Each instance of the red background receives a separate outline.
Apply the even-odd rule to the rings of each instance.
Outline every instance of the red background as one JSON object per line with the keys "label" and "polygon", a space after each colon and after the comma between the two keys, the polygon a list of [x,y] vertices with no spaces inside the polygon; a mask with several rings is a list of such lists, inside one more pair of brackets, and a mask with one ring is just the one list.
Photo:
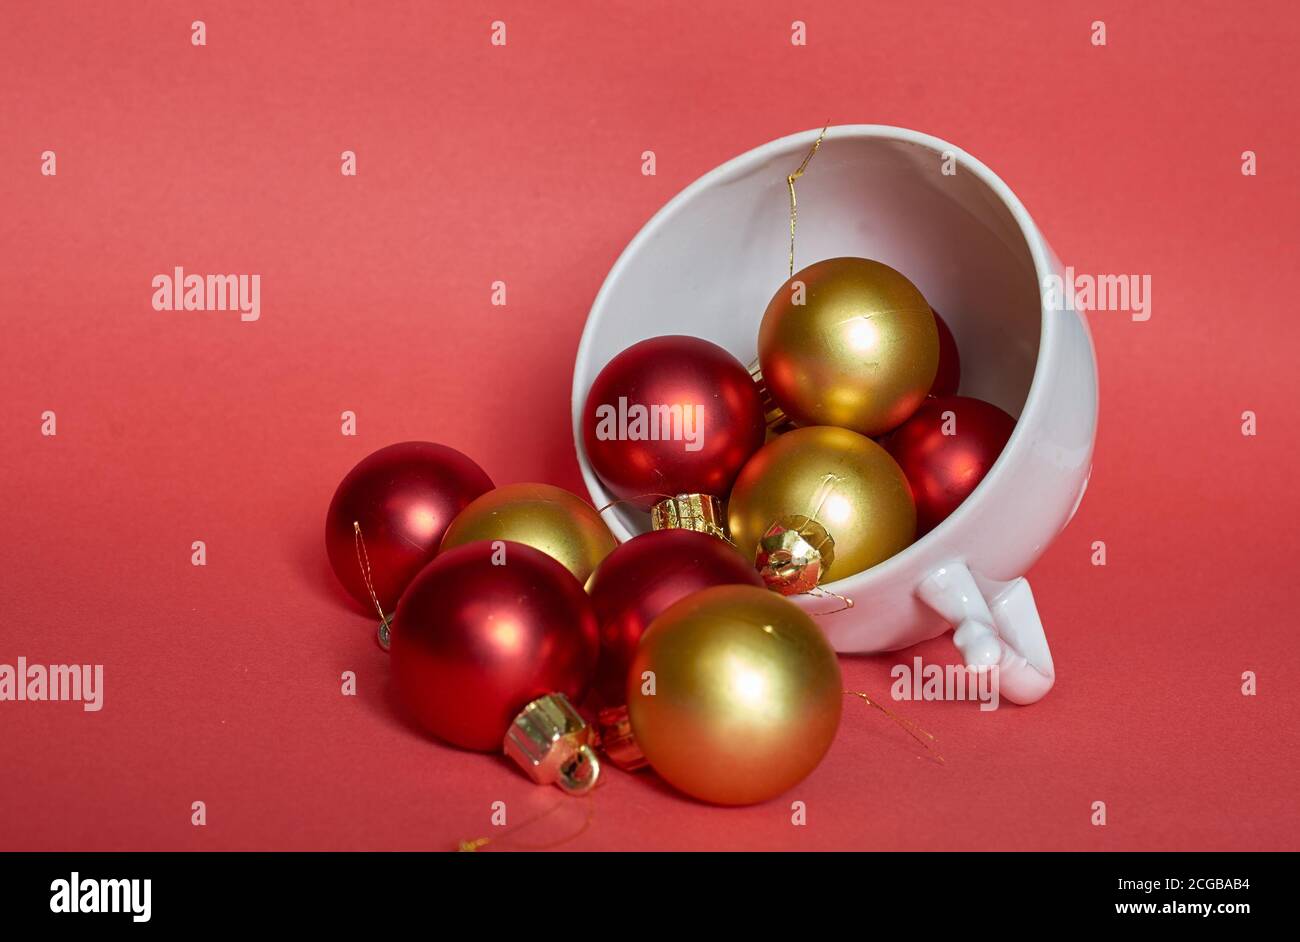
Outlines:
{"label": "red background", "polygon": [[[495,757],[461,753],[425,740],[396,712],[370,619],[344,599],[324,561],[322,521],[334,485],[359,457],[393,440],[434,439],[467,451],[500,483],[542,479],[581,491],[568,419],[572,360],[588,306],[618,252],[656,209],[698,175],[750,147],[824,122],[897,124],[944,136],[984,160],[1019,193],[1065,262],[1081,272],[1152,274],[1152,319],[1093,314],[1103,399],[1095,472],[1080,514],[1031,574],[1060,673],[1056,689],[1039,705],[980,714],[973,704],[901,703],[895,708],[939,737],[940,766],[899,729],[854,699],[826,762],[787,798],[749,809],[715,809],[683,799],[649,777],[611,773],[574,848],[1296,848],[1296,519],[1296,163],[1295,62],[1300,33],[1293,4],[813,2],[527,3],[37,3],[8,9],[0,36],[0,474],[0,662],[105,664],[105,709],[85,714],[76,703],[0,703],[0,847],[12,849],[442,848],[489,831],[490,803],[504,799],[515,824],[562,801]],[[152,310],[150,279],[178,264],[195,273],[261,273],[263,316]],[[916,654],[950,660],[943,638],[906,655],[845,659],[846,685],[887,697],[890,665]],[[572,801],[500,845],[556,841],[581,827],[586,808]],[[1239,433],[1244,409],[1259,413],[1259,437]],[[339,174],[342,150],[357,151],[358,177]],[[490,22],[508,23],[508,46],[489,45]],[[790,45],[791,20],[807,21],[808,46]],[[357,672],[359,696],[340,696],[342,671]],[[206,20],[207,47],[190,45],[191,20]],[[1258,672],[1259,696],[1240,694],[1242,671]],[[790,825],[792,799],[807,802],[807,827]],[[1092,20],[1107,22],[1108,46],[1089,44]],[[342,410],[358,413],[358,436],[340,435]],[[1107,542],[1108,566],[1090,565],[1091,541]],[[43,150],[57,151],[58,176],[39,174]],[[490,305],[495,279],[508,282],[508,307]],[[57,438],[39,434],[45,409],[58,413]],[[190,825],[192,801],[207,802],[208,826]],[[1239,172],[1245,149],[1258,152],[1258,177]],[[189,564],[195,539],[207,541],[208,566]],[[657,176],[640,174],[645,149],[657,152]],[[1108,806],[1106,827],[1089,824],[1096,800]]]}

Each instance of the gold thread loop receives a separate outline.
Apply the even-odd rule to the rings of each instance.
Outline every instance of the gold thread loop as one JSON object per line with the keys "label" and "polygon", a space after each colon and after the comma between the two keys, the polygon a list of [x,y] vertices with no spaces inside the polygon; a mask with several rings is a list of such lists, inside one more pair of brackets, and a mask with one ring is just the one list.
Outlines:
{"label": "gold thread loop", "polygon": [[840,607],[824,611],[810,613],[815,617],[828,616],[852,609],[856,604],[852,598],[830,591],[821,586],[815,586],[807,594],[819,598],[836,598],[842,603]]}
{"label": "gold thread loop", "polygon": [[354,520],[354,539],[357,550],[358,561],[366,588],[380,618],[380,623],[377,634],[378,642],[383,650],[388,650],[390,646],[392,622],[391,617],[385,614],[372,584],[371,571],[367,553],[359,522]]}
{"label": "gold thread loop", "polygon": [[[512,827],[507,828],[497,837],[483,837],[458,841],[457,850],[461,852],[476,852],[490,843],[497,842],[538,822],[549,816],[562,806],[570,806],[574,804],[573,798],[562,798],[543,811]],[[588,830],[594,818],[595,807],[592,794],[588,793],[583,798],[586,808],[585,818],[581,826],[576,832],[555,841],[536,844],[515,843],[515,848],[523,850],[546,850],[561,846],[579,837]]]}
{"label": "gold thread loop", "polygon": [[936,761],[940,764],[944,764],[944,759],[937,751],[936,745],[937,741],[933,735],[920,727],[912,721],[898,715],[874,700],[866,692],[845,690],[844,695],[856,696],[885,715],[926,748],[928,757]]}

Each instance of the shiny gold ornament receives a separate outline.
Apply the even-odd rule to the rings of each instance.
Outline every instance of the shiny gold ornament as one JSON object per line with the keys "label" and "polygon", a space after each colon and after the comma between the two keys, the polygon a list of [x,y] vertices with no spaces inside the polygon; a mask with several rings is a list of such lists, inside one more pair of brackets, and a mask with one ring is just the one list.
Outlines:
{"label": "shiny gold ornament", "polygon": [[668,782],[693,797],[723,805],[753,804],[778,796],[806,777],[820,762],[834,738],[841,717],[842,691],[840,669],[834,652],[811,617],[789,601],[767,590],[750,586],[718,586],[689,595],[658,615],[643,637],[628,677],[628,709],[637,744],[653,769]]}
{"label": "shiny gold ornament", "polygon": [[[762,319],[758,343],[758,361],[763,389],[783,414],[800,426],[833,425],[874,437],[898,426],[916,410],[932,386],[939,363],[939,335],[933,312],[919,290],[904,276],[883,263],[863,258],[843,257],[820,261],[794,274],[774,295]],[[776,417],[769,411],[769,428]]]}
{"label": "shiny gold ornament", "polygon": [[916,512],[908,482],[892,456],[872,440],[847,429],[821,426],[795,429],[769,442],[749,460],[736,480],[728,504],[728,520],[733,541],[760,569],[771,586],[783,592],[803,591],[813,566],[819,575],[815,583],[837,580],[875,565],[907,547],[915,538]]}
{"label": "shiny gold ornament", "polygon": [[591,505],[564,489],[547,484],[521,483],[495,488],[468,504],[454,519],[446,531],[441,546],[442,550],[482,540],[508,540],[528,545],[556,559],[584,584],[596,567],[617,545],[617,541],[601,517]]}
{"label": "shiny gold ornament", "polygon": [[654,506],[651,511],[652,530],[671,529],[685,529],[701,532],[727,540],[721,504],[716,497],[700,494],[680,494],[674,497],[663,500]]}
{"label": "shiny gold ornament", "polygon": [[600,764],[594,752],[593,732],[562,693],[554,693],[529,702],[512,722],[503,741],[503,749],[537,784],[554,784],[570,794],[582,794],[593,788],[599,779]]}

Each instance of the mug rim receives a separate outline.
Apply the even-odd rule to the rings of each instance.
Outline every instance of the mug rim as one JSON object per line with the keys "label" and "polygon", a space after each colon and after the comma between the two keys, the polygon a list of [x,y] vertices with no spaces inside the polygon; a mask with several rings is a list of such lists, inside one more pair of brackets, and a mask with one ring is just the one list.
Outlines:
{"label": "mug rim", "polygon": [[[1011,454],[1024,448],[1030,434],[1026,429],[1043,409],[1045,380],[1041,376],[1049,354],[1059,344],[1057,319],[1048,316],[1042,288],[1045,278],[1055,270],[1049,247],[1029,213],[1010,187],[983,163],[963,149],[931,134],[895,126],[872,124],[828,125],[824,144],[834,138],[889,141],[921,146],[940,156],[951,151],[959,167],[977,176],[1010,212],[1024,239],[1033,263],[1039,300],[1040,335],[1034,370],[1026,398],[1009,439],[993,465],[971,494],[941,523],[895,555],[865,570],[825,583],[827,589],[850,582],[886,580],[909,565],[927,550],[936,534],[951,530],[973,513],[972,505],[981,495],[992,490],[1012,461]],[[589,310],[575,358],[575,369],[571,400],[575,449],[583,479],[590,494],[605,491],[585,452],[581,424],[587,390],[579,388],[579,368],[590,360],[596,325],[603,321],[610,291],[631,258],[696,195],[734,175],[740,175],[784,152],[809,149],[823,129],[816,128],[780,137],[731,158],[694,180],[669,200],[635,234],[609,270]],[[607,522],[621,543],[635,536],[619,518]]]}

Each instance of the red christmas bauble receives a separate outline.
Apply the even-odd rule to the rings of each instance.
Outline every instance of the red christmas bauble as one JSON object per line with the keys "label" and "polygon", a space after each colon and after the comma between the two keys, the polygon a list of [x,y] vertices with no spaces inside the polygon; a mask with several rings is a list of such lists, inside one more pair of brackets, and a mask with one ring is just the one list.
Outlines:
{"label": "red christmas bauble", "polygon": [[451,447],[429,442],[404,442],[379,449],[359,462],[339,484],[327,512],[325,539],[330,565],[345,589],[366,608],[373,608],[358,550],[355,523],[359,525],[371,581],[385,613],[391,613],[405,587],[433,557],[450,522],[470,502],[493,487],[492,481],[476,463]]}
{"label": "red christmas bauble", "polygon": [[1014,429],[1015,420],[1000,408],[978,399],[959,395],[927,399],[912,417],[881,441],[901,467],[911,487],[916,504],[918,535],[932,529],[949,516],[978,485],[996,460]]}
{"label": "red christmas bauble", "polygon": [[763,444],[766,428],[759,391],[745,366],[720,346],[698,338],[674,335],[643,340],[620,353],[603,368],[589,391],[583,414],[583,433],[586,452],[596,473],[615,496],[649,506],[659,499],[645,495],[696,493],[724,498],[744,462]]}
{"label": "red christmas bauble", "polygon": [[943,318],[935,310],[934,315],[939,336],[939,356],[937,372],[929,394],[934,397],[956,395],[960,382],[960,356],[953,334]]}
{"label": "red christmas bauble", "polygon": [[764,583],[755,566],[730,545],[716,537],[691,530],[673,529],[648,532],[621,544],[602,562],[589,581],[588,588],[600,630],[600,656],[595,692],[603,705],[620,705],[625,702],[628,670],[644,632],[654,618],[678,600],[699,590],[713,586],[733,584],[763,587]]}
{"label": "red christmas bauble", "polygon": [[392,670],[397,693],[413,717],[425,729],[459,748],[498,752],[513,718],[532,700],[558,691],[577,704],[586,693],[596,667],[599,645],[597,626],[591,603],[581,585],[565,567],[537,549],[511,541],[480,541],[447,550],[422,570],[402,596],[393,623],[391,647]]}

